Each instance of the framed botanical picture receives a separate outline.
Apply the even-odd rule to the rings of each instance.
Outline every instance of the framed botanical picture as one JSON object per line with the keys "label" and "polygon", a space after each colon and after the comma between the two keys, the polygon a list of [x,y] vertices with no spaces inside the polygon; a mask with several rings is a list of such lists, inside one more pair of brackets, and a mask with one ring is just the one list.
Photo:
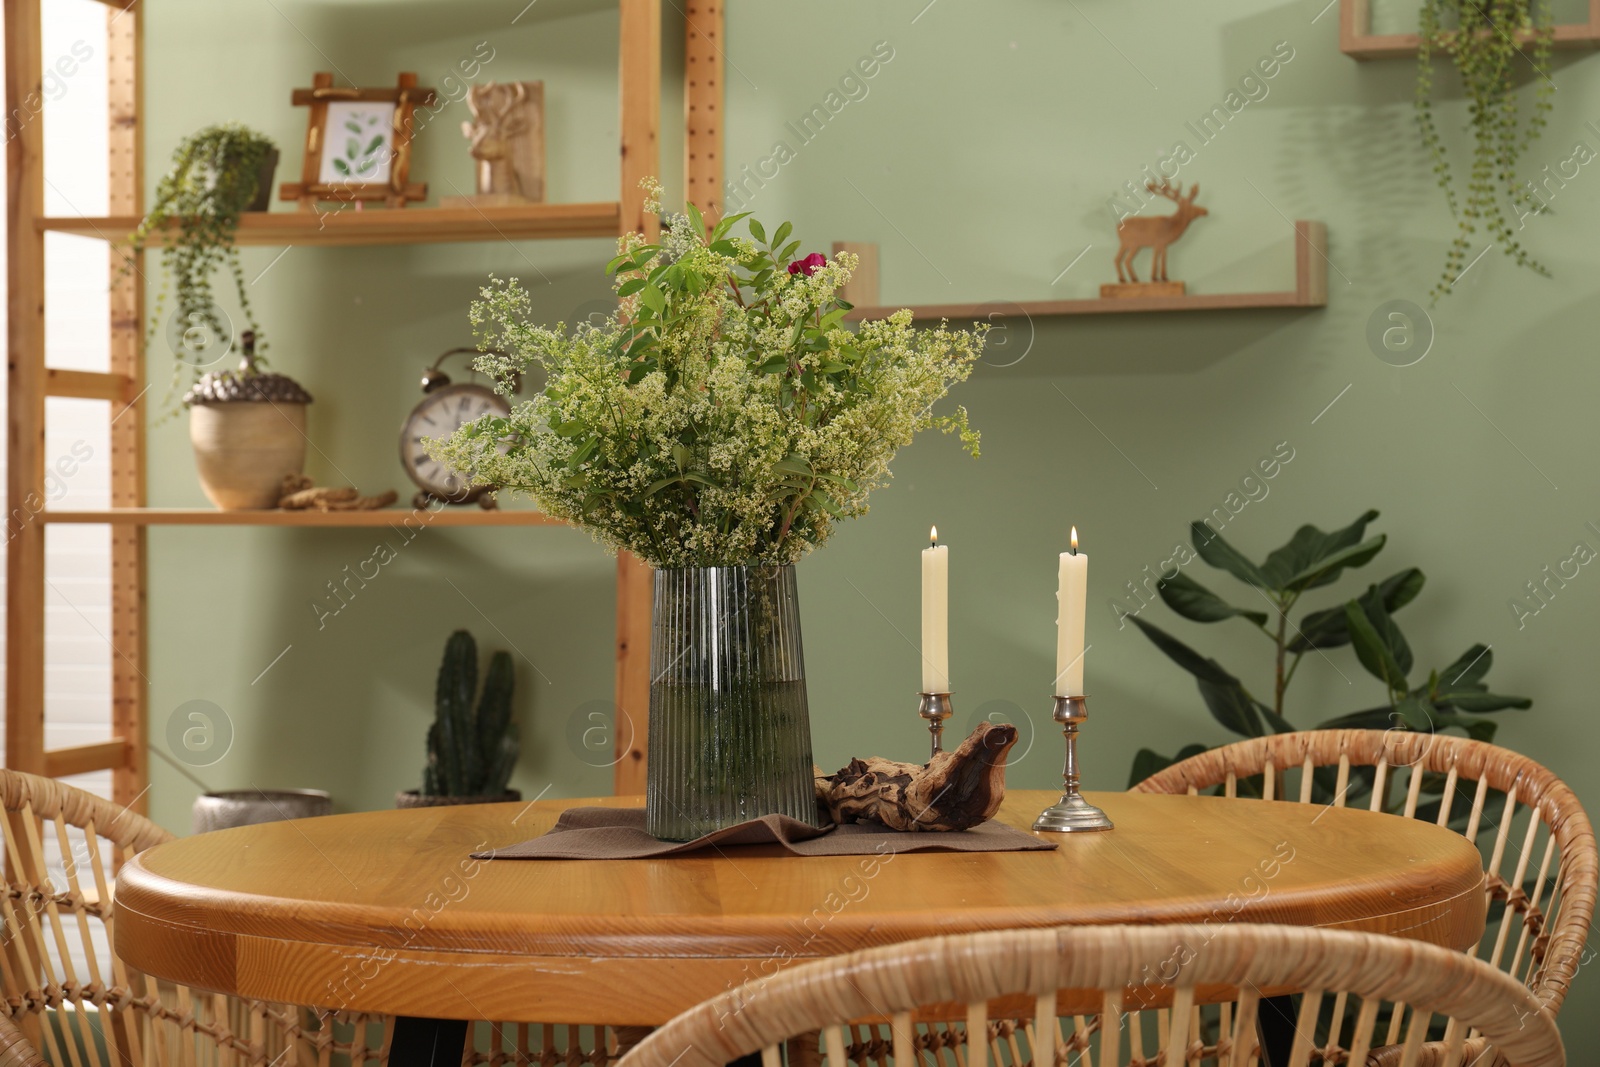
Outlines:
{"label": "framed botanical picture", "polygon": [[431,106],[436,99],[433,90],[418,87],[416,74],[402,72],[395,88],[336,88],[331,72],[315,74],[312,88],[293,91],[292,104],[310,108],[301,181],[282,184],[279,199],[295,201],[309,211],[322,201],[382,201],[394,208],[427,198],[427,184],[409,181],[414,114],[417,106]]}
{"label": "framed botanical picture", "polygon": [[321,184],[334,185],[344,182],[388,184],[392,163],[395,104],[386,102],[337,101],[328,105],[321,148],[318,179]]}

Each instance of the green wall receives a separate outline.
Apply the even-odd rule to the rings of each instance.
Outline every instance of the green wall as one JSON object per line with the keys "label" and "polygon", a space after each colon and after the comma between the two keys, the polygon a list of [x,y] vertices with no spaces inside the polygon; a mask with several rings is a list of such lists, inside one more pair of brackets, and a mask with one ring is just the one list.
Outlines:
{"label": "green wall", "polygon": [[[1493,645],[1495,688],[1536,698],[1532,711],[1501,713],[1501,742],[1547,763],[1593,805],[1600,801],[1589,655],[1600,626],[1600,579],[1585,569],[1521,627],[1508,602],[1581,541],[1600,549],[1600,475],[1592,463],[1599,169],[1585,165],[1523,236],[1554,273],[1547,280],[1486,255],[1432,314],[1437,337],[1423,361],[1401,369],[1378,360],[1364,339],[1369,316],[1390,299],[1426,302],[1453,227],[1413,133],[1411,62],[1356,63],[1337,51],[1337,13],[1322,2],[1169,4],[742,2],[728,16],[727,162],[777,175],[744,191],[764,219],[789,218],[816,249],[840,239],[879,242],[887,302],[1085,297],[1113,275],[1112,193],[1184,140],[1194,156],[1180,171],[1210,209],[1172,253],[1172,270],[1197,292],[1290,287],[1290,218],[1324,219],[1330,231],[1330,303],[1327,309],[1001,321],[1003,343],[959,394],[984,436],[981,460],[942,437],[907,448],[874,509],[801,567],[817,757],[827,767],[860,753],[916,755],[917,551],[932,521],[953,551],[951,645],[958,721],[1009,700],[1041,735],[1016,761],[1012,784],[1043,789],[1055,781],[1059,747],[1048,735],[1056,554],[1074,522],[1093,561],[1086,775],[1092,788],[1121,788],[1136,748],[1223,741],[1185,676],[1114,615],[1107,601],[1169,556],[1191,521],[1221,505],[1259,461],[1287,441],[1294,457],[1225,528],[1232,542],[1259,556],[1308,520],[1328,528],[1375,506],[1391,547],[1340,595],[1407,565],[1423,567],[1430,585],[1400,617],[1422,664],[1446,664],[1476,640]],[[485,645],[517,648],[526,754],[516,780],[525,793],[576,796],[607,791],[610,773],[575,754],[568,727],[611,695],[612,565],[584,534],[560,529],[427,531],[320,632],[311,603],[344,566],[368,557],[381,532],[152,530],[152,733],[160,745],[169,711],[194,698],[221,705],[238,732],[231,754],[196,773],[211,786],[321,786],[346,810],[376,807],[417,782],[435,660],[447,632],[467,625]],[[616,196],[615,12],[608,4],[541,1],[511,26],[521,1],[226,5],[169,0],[148,10],[151,181],[179,135],[210,121],[241,119],[297,146],[305,121],[287,93],[329,65],[370,84],[411,68],[433,83],[484,39],[497,51],[482,77],[546,79],[552,200]],[[523,276],[552,320],[604,295],[605,241],[291,251],[254,286],[277,362],[315,393],[313,475],[403,489],[393,438],[427,359],[467,339],[466,305],[488,272]],[[1600,143],[1600,60],[1577,52],[1556,58],[1557,109],[1527,171]],[[1345,651],[1303,664],[1290,714],[1300,724],[1380,702],[1380,689]],[[421,135],[415,173],[437,192],[472,181],[455,104]],[[1148,612],[1266,690],[1265,644],[1242,623],[1198,633],[1158,604]],[[152,430],[151,501],[201,504],[181,421]],[[881,42],[894,53],[807,144],[790,128]],[[1276,48],[1287,61],[1208,144],[1188,130]],[[196,787],[157,762],[152,809],[162,823],[183,829]],[[1569,1043],[1594,1036],[1600,983],[1582,973],[1565,1026]],[[679,142],[668,128],[663,178],[679,187]],[[1446,79],[1444,119],[1457,125],[1465,110]],[[278,250],[250,250],[247,273],[265,270]],[[669,128],[682,107],[670,91],[662,108]]]}

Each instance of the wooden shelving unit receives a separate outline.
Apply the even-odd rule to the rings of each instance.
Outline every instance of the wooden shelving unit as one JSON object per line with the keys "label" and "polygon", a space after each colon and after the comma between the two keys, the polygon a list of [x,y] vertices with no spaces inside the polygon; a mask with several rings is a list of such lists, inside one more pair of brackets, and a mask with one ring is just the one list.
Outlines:
{"label": "wooden shelving unit", "polygon": [[[447,509],[431,513],[399,508],[368,512],[240,512],[148,507],[145,493],[144,293],[132,274],[117,270],[124,253],[107,247],[111,266],[110,367],[103,373],[45,367],[44,265],[46,232],[122,242],[135,227],[144,209],[142,7],[133,0],[107,0],[109,216],[96,218],[45,217],[42,122],[20,121],[7,144],[9,418],[7,485],[7,649],[5,766],[52,777],[111,769],[114,800],[143,811],[148,773],[146,571],[146,531],[156,525],[355,528],[384,526],[515,527],[556,524],[554,520],[530,510]],[[619,0],[620,200],[504,208],[426,208],[271,212],[245,216],[236,237],[240,245],[384,245],[616,236],[635,230],[654,238],[659,220],[645,210],[640,179],[659,174],[661,0]],[[45,527],[56,523],[104,524],[111,538],[112,739],[52,751],[46,750],[44,677]],[[95,398],[111,406],[111,508],[40,512],[37,502],[46,499],[45,397]],[[687,0],[686,173],[690,195],[714,218],[721,187],[722,0]],[[617,705],[633,729],[620,729],[615,776],[618,791],[641,792],[646,739],[651,578],[648,568],[626,554],[618,560]],[[41,0],[5,0],[5,98],[8,115],[33,115],[42,96]]]}
{"label": "wooden shelving unit", "polygon": [[[1415,56],[1420,50],[1419,34],[1372,34],[1369,0],[1340,0],[1340,47],[1342,52],[1359,60],[1369,60]],[[1555,49],[1600,49],[1600,0],[1589,0],[1587,23],[1555,25],[1552,44]],[[1525,43],[1531,34],[1518,32],[1519,39]]]}
{"label": "wooden shelving unit", "polygon": [[[321,212],[302,211],[249,213],[241,217],[235,241],[239,246],[335,246],[461,242],[503,239],[540,239],[615,236],[620,232],[624,207],[619,201],[484,208],[422,208],[357,210],[348,206]],[[38,223],[43,230],[120,242],[141,222],[136,216],[111,217],[45,218]]]}
{"label": "wooden shelving unit", "polygon": [[[978,319],[1020,313],[1033,317],[1185,311],[1291,308],[1309,309],[1327,306],[1328,294],[1327,232],[1325,223],[1305,220],[1296,221],[1294,254],[1295,288],[1276,292],[1197,294],[1178,297],[1104,298],[1020,302],[992,301],[909,306],[917,319]],[[852,320],[885,317],[905,305],[886,305],[854,308],[845,318]]]}
{"label": "wooden shelving unit", "polygon": [[530,509],[485,510],[475,507],[445,508],[437,511],[392,507],[365,511],[262,510],[258,511],[223,511],[194,508],[118,508],[98,510],[46,510],[39,516],[47,523],[86,524],[141,527],[150,526],[256,526],[338,528],[391,527],[413,529],[429,528],[559,526],[566,523]]}

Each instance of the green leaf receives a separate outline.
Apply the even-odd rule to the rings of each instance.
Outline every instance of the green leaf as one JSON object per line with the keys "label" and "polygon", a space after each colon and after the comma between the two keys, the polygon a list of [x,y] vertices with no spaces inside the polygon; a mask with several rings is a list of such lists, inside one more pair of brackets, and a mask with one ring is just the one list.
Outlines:
{"label": "green leaf", "polygon": [[[1291,653],[1298,655],[1314,649],[1328,649],[1349,644],[1349,635],[1345,623],[1344,607],[1340,606],[1311,613],[1303,618],[1296,634],[1287,647]],[[1416,568],[1409,568],[1387,579],[1378,586],[1385,609],[1391,613],[1413,600],[1421,590],[1425,581],[1423,573]]]}
{"label": "green leaf", "polygon": [[645,496],[649,497],[673,485],[681,483],[683,479],[681,474],[674,474],[657,480],[649,485],[645,491]]}
{"label": "green leaf", "polygon": [[665,298],[661,290],[653,285],[647,285],[640,289],[640,297],[642,305],[659,314],[665,310],[666,303]]}
{"label": "green leaf", "polygon": [[800,475],[806,477],[814,477],[815,474],[810,464],[802,458],[792,455],[773,464],[773,470]]}
{"label": "green leaf", "polygon": [[1420,732],[1432,732],[1436,726],[1434,710],[1427,702],[1413,695],[1408,695],[1394,705],[1393,714],[1410,729]]}
{"label": "green leaf", "polygon": [[1185,644],[1154,625],[1136,616],[1129,616],[1129,621],[1133,622],[1155,645],[1177,664],[1200,680],[1219,686],[1237,685],[1238,681],[1214,660],[1202,656]]}
{"label": "green leaf", "polygon": [[1366,526],[1379,515],[1377,510],[1368,510],[1347,527],[1328,533],[1310,524],[1300,527],[1287,544],[1269,554],[1262,568],[1277,588],[1285,587],[1291,578],[1336,552],[1359,543],[1363,538]]}
{"label": "green leaf", "polygon": [[1339,549],[1291,577],[1282,588],[1297,592],[1332,583],[1344,569],[1363,566],[1382,550],[1386,542],[1386,535],[1380,535],[1368,541]]}
{"label": "green leaf", "polygon": [[735,223],[749,216],[750,212],[742,212],[730,216],[726,216],[721,219],[713,231],[712,236],[713,241],[719,240],[727,234]]}
{"label": "green leaf", "polygon": [[1404,691],[1407,679],[1384,641],[1357,600],[1350,600],[1345,607],[1347,625],[1357,657],[1368,672],[1381,681],[1392,691]]}
{"label": "green leaf", "polygon": [[1384,607],[1378,587],[1372,586],[1357,601],[1405,677],[1409,675],[1414,665],[1413,653],[1405,637]]}
{"label": "green leaf", "polygon": [[1237,680],[1230,680],[1230,684],[1218,684],[1201,679],[1197,683],[1201,696],[1214,718],[1227,729],[1246,737],[1261,737],[1265,732],[1255,704]]}
{"label": "green leaf", "polygon": [[374,136],[372,140],[367,145],[363,154],[369,155],[376,151],[384,143],[384,135],[380,133]]}
{"label": "green leaf", "polygon": [[343,159],[335,157],[331,161],[332,165],[340,174],[348,176],[351,173],[349,168]]}
{"label": "green leaf", "polygon": [[778,227],[770,243],[773,246],[781,246],[785,240],[792,232],[793,228],[790,222],[786,221]]}
{"label": "green leaf", "polygon": [[1530,698],[1509,696],[1485,692],[1456,694],[1440,698],[1450,706],[1464,712],[1483,713],[1491,713],[1509,708],[1523,710],[1531,707],[1533,702]]}
{"label": "green leaf", "polygon": [[1480,688],[1484,677],[1493,665],[1493,655],[1488,646],[1479,643],[1472,646],[1453,663],[1439,671],[1439,678],[1442,684],[1441,689],[1445,691],[1453,691],[1459,688]]}
{"label": "green leaf", "polygon": [[687,215],[694,226],[697,234],[705,234],[707,230],[702,213],[692,201],[686,204]]}
{"label": "green leaf", "polygon": [[1183,747],[1174,758],[1163,756],[1150,749],[1142,749],[1136,754],[1131,769],[1128,785],[1130,789],[1139,783],[1175,764],[1191,757],[1209,751],[1206,745],[1195,743]]}
{"label": "green leaf", "polygon": [[1263,612],[1246,610],[1229,605],[1216,595],[1182,572],[1177,572],[1169,577],[1164,575],[1157,583],[1157,590],[1163,601],[1179,615],[1196,622],[1214,622],[1236,617],[1245,617],[1259,626],[1267,624],[1268,615]]}
{"label": "green leaf", "polygon": [[1273,585],[1257,566],[1232,547],[1220,534],[1212,530],[1202,521],[1191,522],[1191,538],[1197,552],[1203,560],[1212,566],[1226,570],[1241,580],[1262,589],[1275,589]]}
{"label": "green leaf", "polygon": [[1317,725],[1314,729],[1388,729],[1396,723],[1394,708],[1388,704],[1380,707],[1353,712],[1325,720]]}
{"label": "green leaf", "polygon": [[1260,702],[1255,702],[1255,709],[1269,728],[1275,733],[1281,734],[1297,732],[1297,727]]}
{"label": "green leaf", "polygon": [[626,281],[618,288],[617,293],[619,297],[628,297],[643,290],[648,283],[644,278],[633,278]]}
{"label": "green leaf", "polygon": [[751,234],[755,239],[763,244],[767,243],[766,233],[764,228],[757,218],[751,217],[749,221],[749,230]]}

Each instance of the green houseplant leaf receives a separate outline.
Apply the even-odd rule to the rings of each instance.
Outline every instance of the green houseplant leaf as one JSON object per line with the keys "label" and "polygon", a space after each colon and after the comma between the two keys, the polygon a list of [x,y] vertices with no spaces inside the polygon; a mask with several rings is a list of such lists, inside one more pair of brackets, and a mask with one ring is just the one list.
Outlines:
{"label": "green houseplant leaf", "polygon": [[1196,622],[1213,622],[1235,617],[1244,617],[1259,626],[1265,625],[1268,618],[1267,613],[1238,608],[1228,604],[1204,586],[1180,571],[1169,577],[1162,577],[1157,584],[1157,591],[1163,601],[1176,612],[1184,617]]}
{"label": "green houseplant leaf", "polygon": [[1388,645],[1359,603],[1353,600],[1345,606],[1347,626],[1356,655],[1365,669],[1384,684],[1391,692],[1405,689],[1405,676]]}
{"label": "green houseplant leaf", "polygon": [[1328,533],[1311,524],[1302,525],[1287,543],[1269,554],[1261,569],[1276,588],[1285,588],[1294,576],[1300,574],[1335,553],[1361,542],[1367,525],[1379,516],[1379,512],[1374,509],[1365,512],[1347,527]]}
{"label": "green houseplant leaf", "polygon": [[[1312,649],[1329,649],[1349,644],[1349,638],[1343,605],[1310,613],[1302,620],[1295,635],[1287,647],[1291,653],[1301,654]],[[1378,584],[1385,609],[1391,614],[1411,601],[1420,593],[1425,581],[1423,572],[1416,568],[1408,568]]]}
{"label": "green houseplant leaf", "polygon": [[1262,589],[1274,588],[1272,582],[1258,567],[1202,521],[1191,522],[1191,539],[1196,551],[1203,560],[1214,567],[1225,570],[1241,580]]}

